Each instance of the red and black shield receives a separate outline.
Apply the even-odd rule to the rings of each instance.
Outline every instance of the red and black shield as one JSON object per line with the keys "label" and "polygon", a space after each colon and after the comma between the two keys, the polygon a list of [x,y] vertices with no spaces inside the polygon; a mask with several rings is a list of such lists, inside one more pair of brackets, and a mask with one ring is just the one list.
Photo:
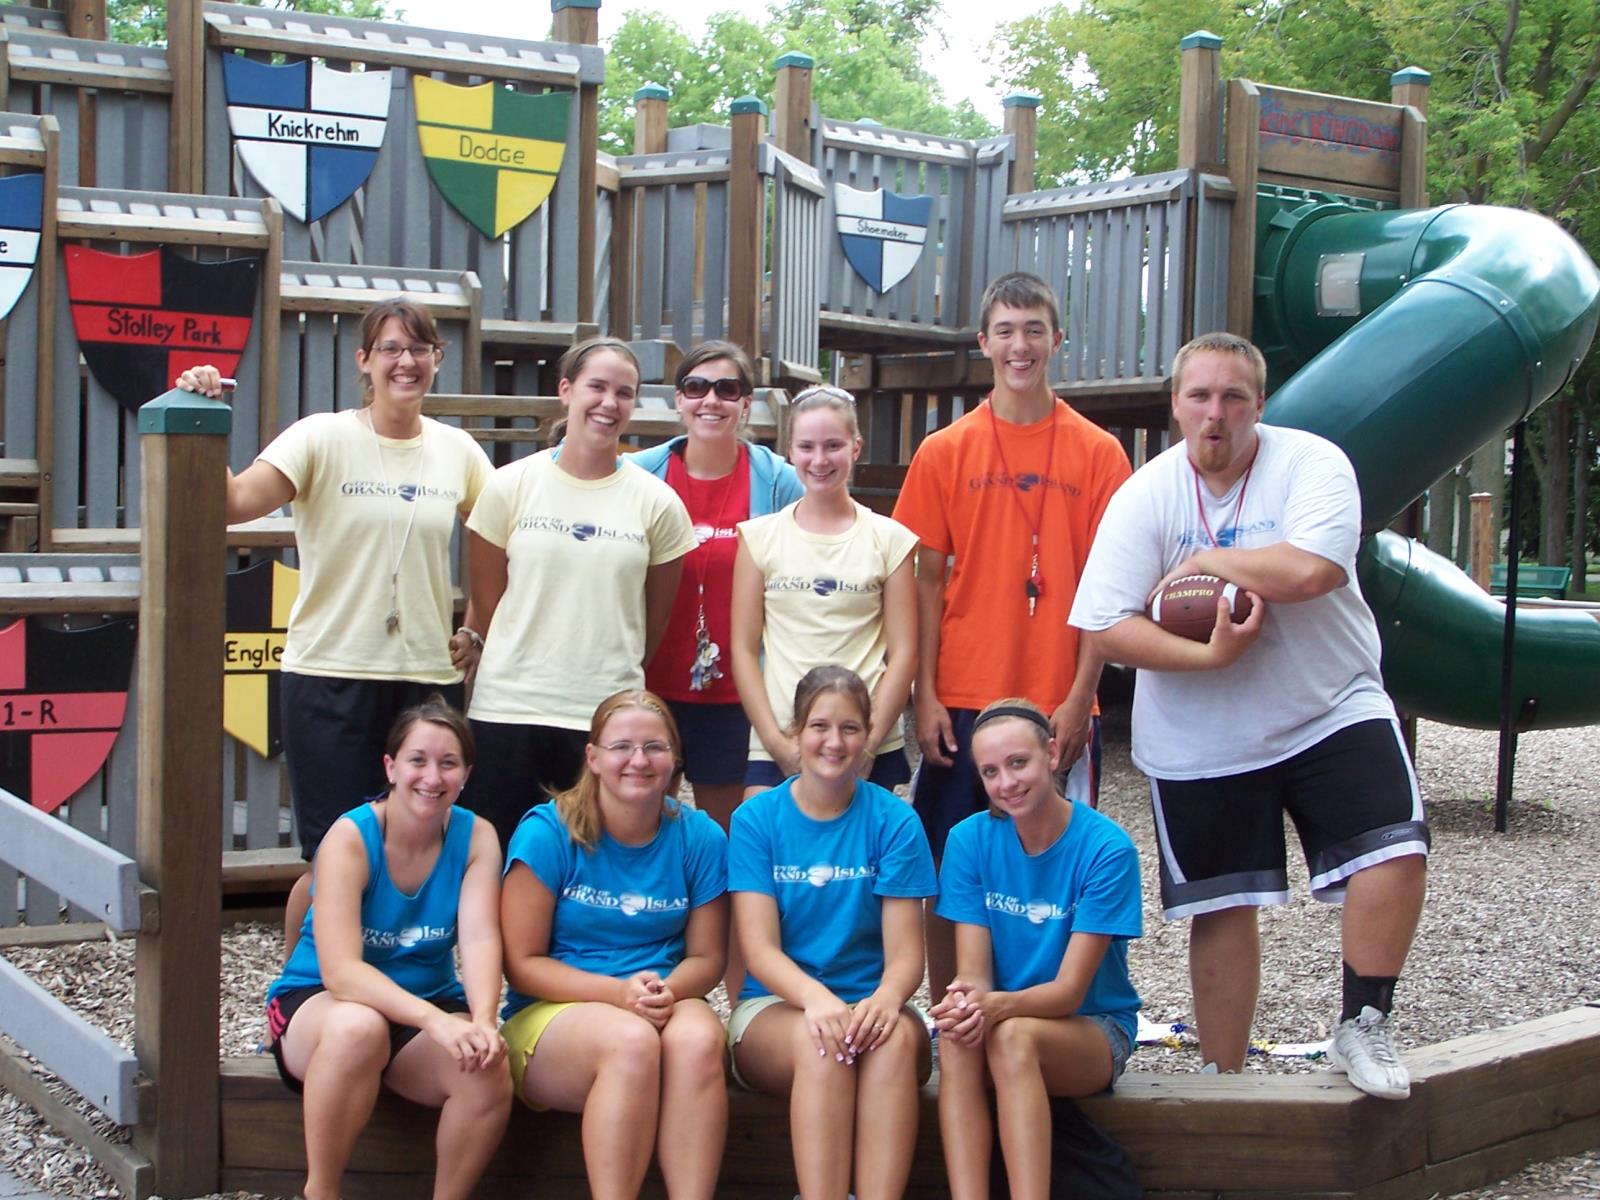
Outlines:
{"label": "red and black shield", "polygon": [[73,630],[52,629],[22,617],[0,631],[0,787],[49,813],[69,799],[101,769],[121,729],[125,715],[135,648],[135,621],[118,619],[92,628]]}
{"label": "red and black shield", "polygon": [[225,375],[234,375],[250,334],[260,271],[259,254],[217,262],[196,262],[165,246],[137,255],[120,255],[71,244],[64,249],[67,286],[74,326],[86,363],[98,382],[131,412],[171,387],[178,373],[191,366],[210,362]]}

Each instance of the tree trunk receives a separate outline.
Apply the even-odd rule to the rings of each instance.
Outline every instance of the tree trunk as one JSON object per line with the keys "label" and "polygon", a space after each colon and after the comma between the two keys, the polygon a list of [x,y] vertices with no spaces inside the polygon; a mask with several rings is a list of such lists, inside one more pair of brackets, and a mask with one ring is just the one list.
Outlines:
{"label": "tree trunk", "polygon": [[1433,552],[1447,558],[1452,557],[1454,544],[1456,494],[1458,486],[1458,471],[1449,471],[1427,491],[1427,522],[1426,545]]}
{"label": "tree trunk", "polygon": [[1592,457],[1589,426],[1587,413],[1580,408],[1578,412],[1572,475],[1573,500],[1572,533],[1569,546],[1571,577],[1570,595],[1580,599],[1587,590],[1587,563],[1589,486]]}
{"label": "tree trunk", "polygon": [[1539,561],[1546,565],[1564,565],[1567,561],[1567,538],[1570,516],[1572,459],[1570,446],[1572,407],[1571,400],[1564,396],[1547,403],[1542,414],[1542,456],[1545,466],[1540,479],[1539,515],[1540,545]]}

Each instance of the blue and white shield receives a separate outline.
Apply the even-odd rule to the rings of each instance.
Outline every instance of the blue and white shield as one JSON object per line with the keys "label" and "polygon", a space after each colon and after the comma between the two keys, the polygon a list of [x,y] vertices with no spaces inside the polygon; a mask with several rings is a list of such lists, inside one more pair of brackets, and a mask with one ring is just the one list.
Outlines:
{"label": "blue and white shield", "polygon": [[0,319],[8,315],[31,281],[38,256],[42,218],[42,175],[36,171],[0,178]]}
{"label": "blue and white shield", "polygon": [[290,213],[307,224],[320,219],[352,196],[369,177],[385,135],[390,95],[390,71],[336,72],[322,63],[305,60],[274,66],[227,54],[223,56],[223,75],[229,125],[239,157],[257,183]]}
{"label": "blue and white shield", "polygon": [[924,195],[905,196],[883,189],[864,191],[836,182],[834,186],[836,221],[844,254],[855,271],[878,293],[887,292],[910,273],[923,251],[935,197]]}

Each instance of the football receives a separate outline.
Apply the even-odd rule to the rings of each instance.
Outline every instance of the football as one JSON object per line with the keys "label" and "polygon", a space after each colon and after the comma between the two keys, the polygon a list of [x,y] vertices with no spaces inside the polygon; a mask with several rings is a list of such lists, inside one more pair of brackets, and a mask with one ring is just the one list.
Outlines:
{"label": "football", "polygon": [[1253,605],[1247,592],[1213,575],[1198,574],[1185,576],[1169,581],[1151,600],[1148,613],[1151,619],[1164,630],[1198,642],[1208,642],[1215,627],[1217,598],[1222,595],[1228,599],[1233,623],[1242,623],[1249,615]]}

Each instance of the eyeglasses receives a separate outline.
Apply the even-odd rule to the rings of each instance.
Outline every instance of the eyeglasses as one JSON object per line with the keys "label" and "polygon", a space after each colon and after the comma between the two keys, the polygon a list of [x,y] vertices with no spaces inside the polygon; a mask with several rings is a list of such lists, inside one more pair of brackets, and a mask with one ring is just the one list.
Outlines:
{"label": "eyeglasses", "polygon": [[373,346],[373,352],[384,359],[397,360],[408,352],[415,362],[436,356],[441,353],[441,348],[435,345],[423,343],[407,345],[391,342],[384,342]]}
{"label": "eyeglasses", "polygon": [[713,381],[699,375],[688,375],[678,384],[678,389],[684,397],[691,399],[702,399],[709,393],[714,392],[718,399],[728,402],[740,400],[746,393],[743,385],[738,378],[722,378]]}
{"label": "eyeglasses", "polygon": [[671,745],[661,741],[652,741],[641,743],[626,741],[620,741],[605,745],[601,748],[606,752],[624,760],[631,759],[637,751],[641,750],[650,758],[669,756],[673,753]]}

